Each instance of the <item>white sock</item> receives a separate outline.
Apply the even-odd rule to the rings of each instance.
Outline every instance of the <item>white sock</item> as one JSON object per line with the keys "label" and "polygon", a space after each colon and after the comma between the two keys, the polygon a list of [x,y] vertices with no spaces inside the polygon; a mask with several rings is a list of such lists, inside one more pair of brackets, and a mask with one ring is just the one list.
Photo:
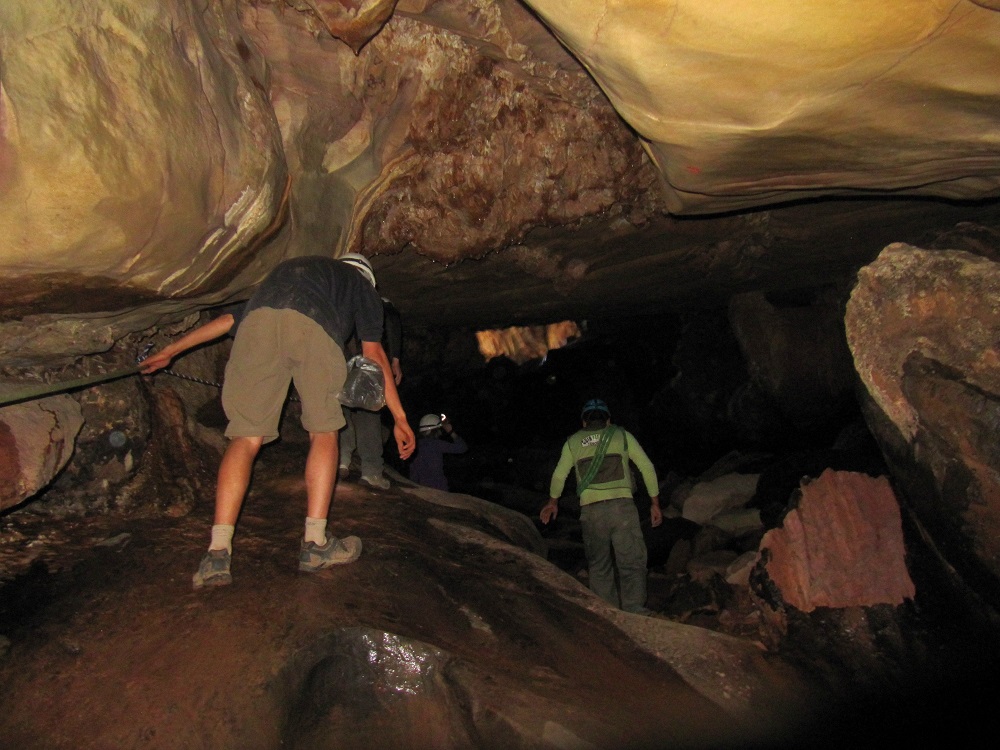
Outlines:
{"label": "white sock", "polygon": [[305,521],[305,531],[304,538],[306,542],[313,542],[321,546],[327,543],[325,531],[327,523],[327,519],[313,518],[307,517]]}
{"label": "white sock", "polygon": [[218,524],[212,526],[211,535],[211,542],[209,548],[211,550],[217,550],[226,549],[231,555],[232,551],[232,538],[234,534],[234,525]]}

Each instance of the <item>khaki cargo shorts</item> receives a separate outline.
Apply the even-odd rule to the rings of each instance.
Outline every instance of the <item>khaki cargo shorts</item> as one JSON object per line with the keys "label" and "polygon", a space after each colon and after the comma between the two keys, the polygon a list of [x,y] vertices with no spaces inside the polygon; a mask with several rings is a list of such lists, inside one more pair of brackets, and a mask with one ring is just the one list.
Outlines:
{"label": "khaki cargo shorts", "polygon": [[267,443],[278,436],[280,418],[290,382],[294,382],[302,407],[301,425],[310,433],[336,432],[346,424],[338,397],[346,379],[346,361],[343,352],[318,323],[297,311],[286,309],[260,308],[249,313],[239,326],[226,368],[222,392],[222,404],[229,421],[225,434],[229,437],[264,437]]}

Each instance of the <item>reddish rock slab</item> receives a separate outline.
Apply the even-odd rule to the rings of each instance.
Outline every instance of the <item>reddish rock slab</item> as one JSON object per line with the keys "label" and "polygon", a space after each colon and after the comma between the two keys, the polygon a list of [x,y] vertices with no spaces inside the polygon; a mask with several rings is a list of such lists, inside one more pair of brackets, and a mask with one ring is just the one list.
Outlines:
{"label": "reddish rock slab", "polygon": [[905,550],[898,502],[886,478],[873,478],[863,474],[827,470],[817,479],[801,487],[802,496],[797,508],[788,513],[781,527],[767,532],[761,543],[761,549],[771,553],[765,568],[787,603],[804,612],[810,612],[819,607],[845,607],[899,604],[915,596],[915,588],[904,562]]}

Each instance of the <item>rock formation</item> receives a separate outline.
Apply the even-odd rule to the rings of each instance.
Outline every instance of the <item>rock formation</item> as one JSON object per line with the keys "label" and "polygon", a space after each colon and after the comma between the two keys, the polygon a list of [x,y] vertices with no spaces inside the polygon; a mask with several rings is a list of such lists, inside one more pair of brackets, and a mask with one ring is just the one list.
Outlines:
{"label": "rock formation", "polygon": [[962,251],[927,251],[896,243],[886,248],[875,262],[863,269],[847,309],[846,326],[857,370],[865,389],[866,416],[903,488],[947,556],[989,599],[994,609],[1000,605],[1000,461],[995,438],[1000,418],[1000,377],[997,332],[1000,328],[1000,264]]}
{"label": "rock formation", "polygon": [[[281,258],[363,252],[424,351],[410,362],[464,367],[474,353],[473,330],[572,321],[586,337],[625,338],[625,319],[647,321],[626,350],[610,348],[600,367],[581,366],[572,387],[618,384],[629,366],[661,379],[648,392],[623,394],[621,415],[677,428],[659,447],[757,448],[771,464],[718,473],[762,474],[758,515],[773,532],[786,517],[789,488],[828,459],[829,444],[785,463],[767,453],[838,428],[843,409],[860,403],[892,476],[904,518],[993,619],[1000,608],[1000,462],[994,442],[998,424],[997,263],[1000,258],[1000,76],[1000,4],[994,1],[803,4],[788,0],[706,3],[683,0],[613,3],[570,0],[7,0],[0,4],[0,464],[5,470],[0,510],[15,508],[49,487],[48,512],[107,510],[183,521],[209,493],[222,418],[214,394],[227,344],[192,352],[174,374],[194,376],[195,383],[131,379],[142,352],[191,328],[214,307],[242,300]],[[576,396],[563,369],[519,404],[511,387],[513,358],[495,362],[482,382],[460,371],[463,391],[509,443],[515,416],[558,430],[551,415]],[[434,662],[445,652],[430,638],[382,628],[353,630],[324,641],[339,655],[374,643]],[[846,605],[833,616],[850,631],[850,621],[898,622],[877,605]],[[818,621],[843,602],[803,594],[794,604]],[[414,368],[407,377],[445,392],[446,378]],[[554,728],[524,735],[556,744],[576,741]],[[45,399],[24,403],[23,386],[49,385]],[[520,500],[527,509],[545,482],[535,476]],[[495,475],[531,473],[507,457]],[[84,376],[96,378],[99,388],[62,388]],[[129,689],[142,693],[144,675],[124,674]],[[718,565],[744,559],[742,549],[724,551]],[[528,447],[538,475],[544,448]]]}
{"label": "rock formation", "polygon": [[[374,257],[384,286],[408,319],[489,326],[660,309],[724,298],[740,288],[785,288],[848,273],[892,241],[914,242],[966,220],[995,227],[998,211],[900,201],[902,194],[977,199],[997,196],[993,116],[998,91],[993,70],[1000,17],[984,3],[883,5],[870,1],[850,15],[783,2],[714,7],[664,0],[633,9],[568,2],[413,0],[361,3],[216,0],[204,12],[189,0],[106,0],[84,6],[64,0],[12,0],[0,12],[0,47],[3,51],[0,219],[3,323],[0,351],[7,366],[63,363],[113,347],[127,336],[207,306],[243,296],[276,260],[287,255],[358,250]],[[776,208],[791,198],[890,195],[894,202],[856,201]],[[681,221],[678,215],[754,208],[756,212]]]}
{"label": "rock formation", "polygon": [[[190,569],[200,556],[212,505],[205,501],[167,526],[133,519],[126,532],[110,518],[68,530],[66,549],[45,602],[38,603],[36,626],[7,630],[14,645],[8,658],[0,658],[0,730],[4,744],[25,748],[189,747],[264,748],[304,746],[371,747],[373,741],[394,747],[651,747],[666,739],[677,746],[726,746],[751,739],[767,743],[802,730],[821,709],[813,685],[751,643],[699,628],[616,611],[536,553],[545,544],[526,517],[475,498],[412,487],[375,495],[352,483],[340,488],[329,526],[337,534],[362,534],[367,550],[355,564],[306,576],[295,569],[305,486],[293,469],[301,469],[301,445],[271,453],[245,509],[231,587],[191,592]],[[0,622],[12,600],[0,600]]]}
{"label": "rock formation", "polygon": [[905,567],[905,549],[898,503],[886,478],[873,478],[859,474],[827,470],[816,480],[803,485],[797,507],[785,516],[780,529],[769,531],[761,542],[761,549],[766,555],[765,569],[787,603],[802,612],[812,612],[818,607],[852,607],[885,604],[898,605],[914,597],[915,588]]}
{"label": "rock formation", "polygon": [[50,398],[19,404],[0,410],[0,465],[5,480],[0,491],[0,510],[17,504],[46,487],[70,459],[78,432],[84,424],[79,404],[68,395],[58,395]]}

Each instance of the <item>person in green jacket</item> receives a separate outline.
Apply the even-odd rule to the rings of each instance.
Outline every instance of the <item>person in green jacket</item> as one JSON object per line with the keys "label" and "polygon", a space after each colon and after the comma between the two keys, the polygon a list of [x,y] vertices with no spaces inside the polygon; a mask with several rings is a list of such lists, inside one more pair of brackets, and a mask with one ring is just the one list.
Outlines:
{"label": "person in green jacket", "polygon": [[[610,412],[604,400],[591,399],[584,405],[581,416],[583,428],[569,437],[563,446],[560,458],[551,479],[548,503],[541,509],[540,518],[545,525],[558,516],[558,502],[570,471],[575,470],[581,508],[580,517],[591,590],[611,605],[632,613],[651,614],[645,607],[647,592],[647,552],[633,495],[630,462],[635,462],[651,500],[650,516],[652,527],[662,524],[657,477],[654,466],[634,436],[622,428],[611,424]],[[619,587],[615,584],[614,566],[618,567]]]}

